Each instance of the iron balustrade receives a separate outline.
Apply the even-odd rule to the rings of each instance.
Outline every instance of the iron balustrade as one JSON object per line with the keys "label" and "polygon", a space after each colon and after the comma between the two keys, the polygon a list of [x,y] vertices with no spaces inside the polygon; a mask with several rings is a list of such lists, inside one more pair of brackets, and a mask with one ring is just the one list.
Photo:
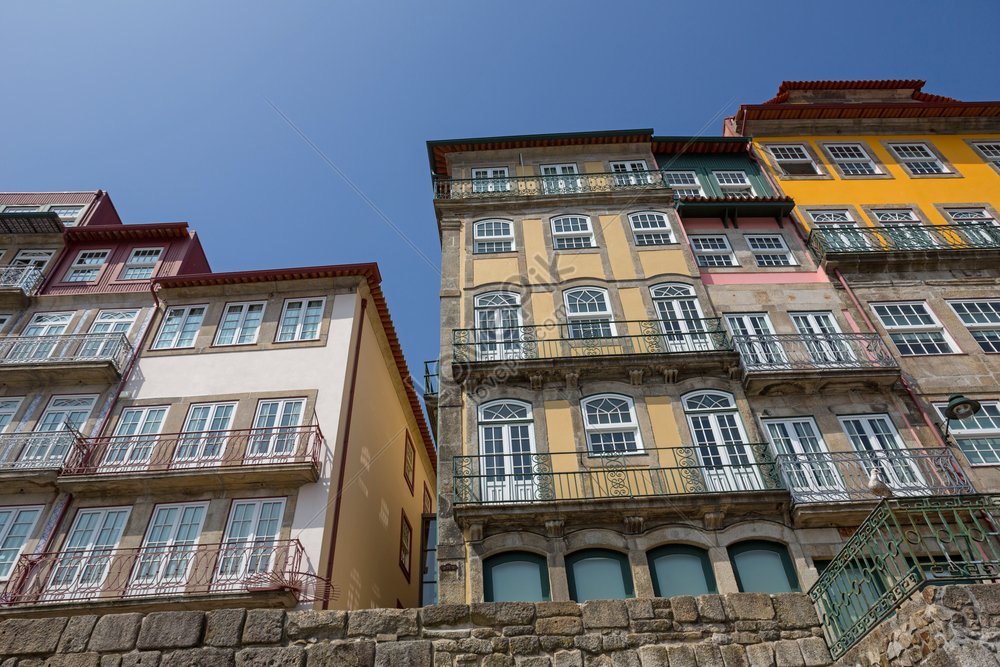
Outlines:
{"label": "iron balustrade", "polygon": [[536,176],[502,176],[486,178],[456,179],[434,178],[434,198],[440,200],[511,198],[541,196],[669,189],[669,185],[664,181],[662,173],[657,170],[614,172]]}
{"label": "iron balustrade", "polygon": [[29,336],[8,336],[0,338],[0,366],[97,362],[110,362],[118,372],[121,372],[131,355],[133,349],[125,334],[119,333],[89,333],[85,334],[72,334]]}
{"label": "iron balustrade", "polygon": [[21,292],[26,295],[31,295],[42,281],[43,275],[40,269],[30,266],[6,266],[0,268],[0,289],[13,289]]}
{"label": "iron balustrade", "polygon": [[814,227],[809,236],[808,245],[820,256],[848,253],[878,253],[908,251],[1000,249],[1000,226],[985,222],[971,222],[966,224],[934,225],[899,224],[876,227],[850,227],[846,226]]}
{"label": "iron balustrade", "polygon": [[603,453],[573,452],[542,453],[534,452],[457,456],[452,460],[456,504],[478,505],[632,498],[714,493],[735,493],[783,490],[779,473],[767,444],[749,443],[729,445],[641,449],[633,452],[620,451]]}
{"label": "iron balustrade", "polygon": [[424,362],[424,390],[423,392],[425,397],[436,397],[438,394],[439,368],[439,362],[436,360]]}
{"label": "iron balustrade", "polygon": [[740,353],[741,364],[746,371],[870,369],[894,369],[900,367],[880,336],[874,333],[831,333],[827,334],[789,334],[733,335],[732,340],[736,350]]}
{"label": "iron balustrade", "polygon": [[29,432],[0,434],[0,472],[57,470],[62,468],[65,458],[75,442],[76,435],[68,429],[50,432]]}
{"label": "iron balustrade", "polygon": [[77,438],[62,474],[66,476],[93,475],[114,475],[139,472],[172,472],[198,470],[211,472],[228,469],[246,469],[258,466],[308,464],[318,469],[320,452],[325,441],[318,425],[305,426],[154,434],[117,435],[94,438]]}
{"label": "iron balustrade", "polygon": [[930,585],[1000,580],[1000,495],[966,495],[962,496],[894,499],[883,500],[864,521],[836,556],[826,567],[808,593],[815,605],[833,657],[838,658],[898,609],[913,593]]}
{"label": "iron balustrade", "polygon": [[230,541],[214,544],[188,544],[146,545],[135,548],[102,548],[26,554],[20,556],[0,597],[0,606],[37,605],[78,602],[85,603],[143,598],[214,594],[227,595],[265,590],[293,590],[300,602],[323,592],[315,577],[302,572],[304,550],[299,540]]}
{"label": "iron balustrade", "polygon": [[627,321],[592,319],[581,319],[563,323],[509,327],[463,329],[453,330],[453,359],[460,362],[524,360],[650,354],[699,353],[733,350],[729,336],[722,326],[719,317],[706,319]]}
{"label": "iron balustrade", "polygon": [[947,448],[907,449],[883,451],[851,452],[820,452],[785,454],[777,454],[775,458],[784,483],[792,497],[793,504],[822,503],[872,500],[877,498],[867,487],[873,470],[880,471],[880,478],[897,497],[970,494],[976,492],[953,453]]}

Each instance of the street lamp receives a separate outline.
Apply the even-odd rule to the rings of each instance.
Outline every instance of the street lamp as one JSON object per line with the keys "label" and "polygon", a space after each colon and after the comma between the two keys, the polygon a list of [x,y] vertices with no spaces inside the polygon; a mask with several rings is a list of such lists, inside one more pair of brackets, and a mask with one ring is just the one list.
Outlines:
{"label": "street lamp", "polygon": [[960,394],[954,394],[949,397],[949,401],[943,412],[947,420],[944,432],[946,440],[949,434],[951,421],[955,419],[960,420],[964,420],[974,416],[981,409],[981,405],[978,401],[966,397]]}

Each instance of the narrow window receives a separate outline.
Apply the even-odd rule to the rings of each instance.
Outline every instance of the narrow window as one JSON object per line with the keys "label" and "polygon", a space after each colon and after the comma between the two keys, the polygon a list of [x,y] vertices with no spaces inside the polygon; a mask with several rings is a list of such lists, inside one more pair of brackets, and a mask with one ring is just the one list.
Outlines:
{"label": "narrow window", "polygon": [[0,400],[0,433],[5,433],[12,422],[15,415],[23,400],[23,397],[5,397]]}
{"label": "narrow window", "polygon": [[214,344],[218,346],[225,345],[244,345],[256,343],[265,308],[265,302],[249,302],[247,303],[231,303],[226,305],[219,327]]}
{"label": "narrow window", "polygon": [[749,180],[745,171],[740,170],[736,171],[714,171],[713,173],[723,195],[738,198],[750,198],[756,196],[754,190]]}
{"label": "narrow window", "polygon": [[104,457],[100,464],[100,469],[113,471],[132,470],[142,470],[149,463],[168,408],[164,407],[137,407],[123,409],[113,437],[109,440]]}
{"label": "narrow window", "polygon": [[715,391],[696,391],[682,397],[684,409],[696,449],[705,482],[705,490],[713,492],[760,490],[765,487],[748,442],[733,396],[727,393]]}
{"label": "narrow window", "polygon": [[177,446],[173,454],[173,466],[182,467],[192,467],[204,465],[217,465],[227,454],[226,447],[231,441],[231,434],[232,421],[237,405],[236,403],[205,403],[190,405],[183,429],[183,436],[179,438]]}
{"label": "narrow window", "polygon": [[74,599],[85,599],[98,596],[103,586],[113,559],[109,555],[109,551],[117,548],[130,512],[130,507],[83,509],[78,511],[59,557],[54,567],[47,586],[47,592],[67,594]]}
{"label": "narrow window", "polygon": [[694,171],[663,171],[663,177],[666,182],[674,191],[677,196],[682,197],[704,197],[704,191],[697,176]]}
{"label": "narrow window", "polygon": [[867,415],[844,416],[838,418],[844,431],[854,450],[859,456],[866,479],[875,470],[880,471],[882,481],[902,495],[926,495],[928,491],[919,467],[912,457],[907,456],[906,448],[890,418],[885,414],[865,414]]}
{"label": "narrow window", "polygon": [[596,247],[590,219],[584,216],[561,216],[551,219],[551,225],[554,249],[560,250]]}
{"label": "narrow window", "polygon": [[399,547],[399,565],[407,581],[410,582],[411,572],[412,544],[412,527],[405,513],[405,510],[401,510],[401,521]]}
{"label": "narrow window", "polygon": [[95,358],[113,357],[119,352],[125,338],[128,334],[138,315],[138,310],[116,310],[100,311],[91,326],[89,334],[95,334],[91,336],[79,348],[78,357]]}
{"label": "narrow window", "polygon": [[627,557],[623,554],[613,551],[601,549],[591,549],[566,555],[566,571],[571,599],[577,602],[585,602],[591,600],[603,600],[624,599],[634,597],[634,591],[630,568]]}
{"label": "narrow window", "polygon": [[474,233],[475,241],[474,250],[475,254],[484,254],[508,252],[513,251],[515,247],[512,222],[508,220],[498,219],[478,221],[474,226]]}
{"label": "narrow window", "polygon": [[944,354],[950,354],[957,351],[941,325],[924,302],[911,302],[909,303],[894,303],[872,304],[872,308],[901,354],[905,356],[918,356]]}
{"label": "narrow window", "polygon": [[727,267],[738,266],[738,264],[727,237],[723,235],[701,235],[689,237],[692,249],[699,267]]}
{"label": "narrow window", "polygon": [[612,172],[615,176],[615,186],[625,188],[636,186],[644,186],[649,185],[653,182],[645,161],[640,160],[638,161],[629,161],[611,162],[610,165]]}
{"label": "narrow window", "polygon": [[926,143],[894,143],[889,145],[899,162],[908,170],[911,175],[929,175],[950,173],[947,168]]}
{"label": "narrow window", "polygon": [[479,194],[498,193],[509,192],[511,189],[511,185],[508,175],[508,169],[505,167],[496,167],[492,168],[472,168],[473,185],[473,192]]}
{"label": "narrow window", "polygon": [[588,451],[591,456],[599,456],[607,454],[638,453],[643,449],[633,400],[629,397],[609,394],[590,397],[582,400],[582,407],[588,444]]}
{"label": "narrow window", "polygon": [[162,253],[162,248],[136,248],[131,251],[130,255],[121,272],[120,277],[121,280],[145,280],[152,277],[156,266]]}
{"label": "narrow window", "polygon": [[582,191],[582,180],[576,177],[578,173],[576,164],[568,164],[546,165],[541,166],[543,191],[546,194],[555,194],[570,193]]}
{"label": "narrow window", "polygon": [[612,337],[616,335],[607,293],[605,289],[590,287],[567,290],[564,294],[567,313],[569,338],[575,339],[586,338],[601,338]]}
{"label": "narrow window", "polygon": [[989,353],[1000,353],[1000,300],[964,300],[947,302],[966,326],[983,351]]}
{"label": "narrow window", "polygon": [[880,170],[867,151],[861,144],[853,143],[844,143],[842,144],[826,144],[826,150],[834,162],[845,176],[865,176],[882,174]]}
{"label": "narrow window", "polygon": [[433,514],[433,497],[425,481],[423,485],[422,510],[423,515]]}
{"label": "narrow window", "polygon": [[730,546],[728,550],[740,592],[783,593],[799,591],[799,585],[793,564],[784,545],[757,540],[741,542]]}
{"label": "narrow window", "polygon": [[539,555],[523,552],[506,552],[483,560],[484,584],[484,599],[488,602],[540,602],[550,600],[550,590],[546,559]]}
{"label": "narrow window", "polygon": [[180,306],[168,308],[165,314],[159,331],[151,349],[189,348],[194,346],[196,336],[204,318],[207,306]]}
{"label": "narrow window", "polygon": [[716,582],[707,551],[696,547],[684,545],[666,545],[650,551],[647,556],[650,571],[653,582],[654,594],[659,597],[670,597],[680,595],[692,595],[713,594],[717,592]]}
{"label": "narrow window", "polygon": [[749,248],[753,253],[757,265],[761,267],[790,266],[797,264],[791,252],[787,246],[782,236],[778,235],[747,235],[746,240]]}
{"label": "narrow window", "polygon": [[510,359],[518,359],[523,357],[522,343],[522,323],[520,305],[520,298],[517,294],[508,292],[490,292],[476,296],[474,300],[476,359],[481,360]]}
{"label": "narrow window", "polygon": [[484,404],[479,409],[479,437],[480,443],[479,472],[481,487],[478,491],[484,502],[528,501],[536,499],[539,489],[533,465],[535,451],[531,405],[508,399],[502,399]]}
{"label": "narrow window", "polygon": [[408,430],[405,433],[403,471],[405,481],[412,496],[414,492],[415,478],[415,448]]}
{"label": "narrow window", "polygon": [[276,564],[283,565],[290,557],[278,543],[284,512],[285,498],[267,498],[263,499],[233,501],[223,540],[216,573],[213,582],[213,591],[217,586],[222,590],[245,590],[246,582],[252,576],[272,572]]}
{"label": "narrow window", "polygon": [[81,251],[65,276],[64,282],[92,282],[96,280],[109,254],[109,250],[97,250],[93,251]]}
{"label": "narrow window", "polygon": [[9,506],[0,508],[0,581],[7,581],[33,529],[43,510],[43,506]]}
{"label": "narrow window", "polygon": [[313,299],[303,299],[289,300],[285,302],[278,333],[277,342],[316,340],[319,339],[320,326],[326,298],[315,298]]}
{"label": "narrow window", "polygon": [[[982,401],[980,411],[970,418],[961,420],[951,420],[950,431],[954,436],[971,465],[1000,465],[1000,401]],[[942,423],[948,419],[944,415],[945,404],[934,405],[941,415]]]}
{"label": "narrow window", "polygon": [[817,175],[821,173],[816,163],[812,158],[804,145],[800,144],[789,144],[787,145],[769,145],[768,149],[779,167],[786,175]]}
{"label": "narrow window", "polygon": [[641,246],[667,245],[676,243],[671,227],[665,214],[656,212],[642,212],[630,214],[629,219],[636,245]]}
{"label": "narrow window", "polygon": [[181,591],[187,582],[188,575],[194,565],[195,551],[209,502],[160,504],[155,506],[142,545],[143,556],[133,571],[128,586],[128,594],[136,594]]}

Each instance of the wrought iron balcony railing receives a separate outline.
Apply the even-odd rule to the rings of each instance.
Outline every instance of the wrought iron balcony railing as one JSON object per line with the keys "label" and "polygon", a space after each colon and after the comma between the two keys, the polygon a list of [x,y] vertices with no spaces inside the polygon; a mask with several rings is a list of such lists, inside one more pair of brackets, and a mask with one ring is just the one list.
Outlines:
{"label": "wrought iron balcony railing", "polygon": [[989,223],[968,223],[948,225],[921,225],[905,224],[877,227],[817,227],[810,232],[808,244],[820,256],[854,253],[888,253],[906,251],[960,250],[977,249],[1000,249],[1000,227]]}
{"label": "wrought iron balcony railing", "polygon": [[329,595],[329,584],[302,571],[304,550],[298,540],[263,540],[259,541],[231,541],[218,544],[188,544],[148,545],[137,548],[104,548],[20,555],[0,598],[0,606],[37,605],[78,602],[89,604],[100,601],[124,601],[144,598],[201,595],[229,595],[267,590],[291,590],[300,602]]}
{"label": "wrought iron balcony railing", "polygon": [[522,197],[548,196],[627,191],[669,189],[660,171],[633,171],[549,176],[521,176],[463,179],[447,179],[439,178],[434,180],[434,198],[440,200],[517,198]]}
{"label": "wrought iron balcony railing", "polygon": [[740,354],[741,364],[747,372],[794,370],[812,370],[889,369],[898,368],[898,364],[878,334],[870,333],[832,333],[828,334],[793,334],[735,335],[731,338],[736,349]]}
{"label": "wrought iron balcony railing", "polygon": [[436,397],[438,394],[439,368],[439,364],[438,360],[424,361],[424,397]]}
{"label": "wrought iron balcony railing", "polygon": [[74,444],[76,436],[72,431],[64,430],[52,432],[29,432],[0,434],[0,472],[57,470],[61,468],[68,453]]}
{"label": "wrought iron balcony railing", "polygon": [[31,295],[42,281],[43,277],[42,271],[37,268],[29,266],[6,266],[0,268],[0,289],[10,289],[17,290],[26,295]]}
{"label": "wrought iron balcony railing", "polygon": [[969,494],[976,492],[952,452],[943,448],[858,452],[824,452],[781,454],[775,456],[784,484],[791,494],[793,504],[823,503],[870,500],[877,499],[867,487],[873,470],[878,470],[882,481],[886,483],[896,496],[931,496]]}
{"label": "wrought iron balcony railing", "polygon": [[659,448],[591,454],[580,452],[496,454],[454,457],[453,462],[455,503],[471,505],[537,503],[599,499],[619,499],[713,493],[740,493],[783,489],[780,476],[767,444],[737,444],[690,447]]}
{"label": "wrought iron balcony railing", "polygon": [[484,361],[506,361],[650,354],[676,354],[733,351],[729,337],[718,318],[684,320],[615,321],[594,319],[573,321],[567,324],[536,325],[495,328],[461,329],[453,331],[453,346],[454,360],[461,362]]}
{"label": "wrought iron balcony railing", "polygon": [[894,612],[915,592],[929,585],[1000,580],[1000,495],[968,495],[963,496],[895,499],[884,500],[863,522],[837,555],[825,568],[808,593],[816,606],[832,656],[838,658]]}
{"label": "wrought iron balcony railing", "polygon": [[132,353],[132,347],[124,333],[89,333],[87,334],[72,334],[33,336],[8,336],[0,338],[0,366],[59,364],[94,362],[110,362],[118,372],[122,371]]}
{"label": "wrought iron balcony railing", "polygon": [[140,472],[163,473],[197,470],[213,472],[228,469],[245,469],[260,466],[307,464],[317,467],[324,440],[318,425],[295,427],[284,427],[158,434],[123,435],[76,439],[63,471],[63,476],[98,475],[117,475]]}

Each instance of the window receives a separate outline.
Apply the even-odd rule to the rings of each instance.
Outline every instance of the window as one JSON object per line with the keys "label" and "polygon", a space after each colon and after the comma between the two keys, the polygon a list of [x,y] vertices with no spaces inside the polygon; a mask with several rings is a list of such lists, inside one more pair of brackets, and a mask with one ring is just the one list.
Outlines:
{"label": "window", "polygon": [[422,514],[426,515],[429,514],[433,514],[433,497],[425,481],[423,485],[422,510]]}
{"label": "window", "polygon": [[791,144],[789,145],[772,145],[767,147],[777,164],[786,175],[817,175],[821,173],[819,168],[803,144]]}
{"label": "window", "polygon": [[167,308],[161,327],[151,349],[189,348],[194,346],[197,333],[203,321],[207,306],[180,306]]}
{"label": "window", "polygon": [[484,584],[484,599],[488,602],[540,602],[550,600],[550,590],[546,559],[539,555],[523,552],[507,552],[483,560]]}
{"label": "window", "polygon": [[474,253],[479,254],[501,253],[513,251],[515,247],[512,222],[508,220],[498,219],[478,221],[474,226],[474,234],[475,240]]}
{"label": "window", "polygon": [[925,495],[927,490],[916,462],[910,456],[904,456],[905,447],[888,414],[866,414],[866,415],[846,416],[838,418],[845,433],[854,450],[859,454],[865,476],[870,475],[873,470],[878,469],[882,474],[882,480],[897,492],[906,495]]}
{"label": "window", "polygon": [[84,426],[97,400],[95,395],[66,395],[64,396],[53,396],[45,410],[38,420],[33,432],[54,434],[46,437],[32,438],[20,454],[17,467],[34,467],[61,466],[74,440],[71,430],[80,431]]}
{"label": "window", "polygon": [[18,558],[43,510],[43,506],[9,506],[0,508],[0,581],[6,581],[11,573]]}
{"label": "window", "polygon": [[17,205],[13,206],[7,206],[3,208],[2,212],[6,214],[26,213],[37,212],[40,210],[40,206],[34,205]]}
{"label": "window", "polygon": [[[968,459],[971,465],[1000,465],[1000,401],[982,401],[980,411],[970,418],[962,420],[951,420],[949,430]],[[946,420],[944,410],[947,404],[934,405],[941,415],[942,420]]]}
{"label": "window", "polygon": [[627,397],[609,394],[590,397],[583,400],[581,404],[587,437],[589,455],[598,456],[607,454],[638,453],[643,449],[633,400]]}
{"label": "window", "polygon": [[517,294],[508,292],[491,292],[476,296],[474,301],[476,360],[515,359],[522,358],[523,352],[521,343],[522,325],[520,305],[520,299]]}
{"label": "window", "polygon": [[561,216],[551,219],[551,225],[554,249],[560,250],[596,247],[590,218],[582,216]]}
{"label": "window", "polygon": [[873,209],[872,212],[874,217],[877,222],[886,223],[919,223],[920,219],[912,209]]}
{"label": "window", "polygon": [[690,236],[691,247],[699,267],[727,267],[738,266],[737,260],[731,248],[727,237],[722,235],[706,236]]}
{"label": "window", "polygon": [[1000,142],[975,142],[973,145],[982,155],[985,159],[992,163],[993,166],[1000,169]]}
{"label": "window", "polygon": [[472,168],[473,188],[473,193],[507,192],[511,190],[511,185],[508,175],[508,169],[505,167],[496,167],[492,168]]}
{"label": "window", "polygon": [[833,224],[844,223],[856,225],[849,211],[845,209],[834,209],[830,210],[809,210],[808,212],[812,221],[819,224]]}
{"label": "window", "polygon": [[674,191],[677,196],[682,197],[700,197],[704,196],[704,192],[695,171],[663,171],[663,177],[666,182]]}
{"label": "window", "polygon": [[64,282],[92,282],[96,280],[109,254],[109,250],[97,250],[93,251],[81,251],[65,276]]}
{"label": "window", "polygon": [[615,185],[619,187],[642,186],[652,184],[652,177],[648,172],[647,166],[645,161],[640,160],[636,161],[610,162],[611,171],[615,174]]}
{"label": "window", "polygon": [[676,243],[670,225],[665,214],[654,212],[642,212],[629,215],[629,219],[634,235],[636,246],[664,245]]}
{"label": "window", "polygon": [[[1000,225],[990,212],[983,208],[957,208],[943,210],[950,217],[955,226],[950,231],[958,236],[957,245],[966,245],[974,247],[983,246],[995,246],[1000,245]],[[950,239],[945,240],[950,243]]]}
{"label": "window", "polygon": [[79,357],[100,358],[117,355],[123,344],[123,338],[126,338],[138,315],[138,310],[113,310],[99,311],[90,329],[89,334],[104,334],[92,336],[80,346],[78,353]]}
{"label": "window", "polygon": [[944,354],[949,354],[957,351],[944,329],[924,302],[920,302],[872,304],[872,309],[880,320],[900,353],[905,356],[914,356]]}
{"label": "window", "polygon": [[713,594],[717,592],[716,583],[710,560],[706,550],[688,545],[666,545],[650,551],[647,557],[655,595],[659,597],[668,597],[680,595],[692,595]]}
{"label": "window", "polygon": [[401,520],[399,550],[399,565],[407,581],[410,582],[411,570],[412,544],[412,527],[405,513],[405,510],[401,510]]}
{"label": "window", "polygon": [[824,144],[828,154],[844,176],[861,176],[878,175],[882,173],[865,148],[861,144],[853,143],[846,143],[842,144]]}
{"label": "window", "polygon": [[263,499],[233,501],[224,537],[213,588],[245,590],[246,582],[253,575],[270,572],[278,559],[282,561],[286,558],[275,543],[280,533],[286,498],[267,498]]}
{"label": "window", "polygon": [[926,143],[894,143],[888,145],[902,166],[908,170],[911,175],[924,175],[945,174],[950,172]]}
{"label": "window", "polygon": [[246,457],[257,462],[280,462],[296,455],[301,433],[299,429],[303,421],[305,398],[261,400],[258,405],[257,413],[253,425],[254,432],[247,444]]}
{"label": "window", "polygon": [[733,396],[727,393],[716,391],[698,391],[683,395],[682,401],[690,430],[692,434],[703,476],[706,489],[710,491],[732,491],[759,490],[764,488],[748,444],[747,438]]}
{"label": "window", "polygon": [[256,343],[260,326],[265,308],[265,302],[250,302],[246,303],[231,303],[226,305],[217,333],[214,345],[244,345]]}
{"label": "window", "polygon": [[718,332],[706,331],[706,323],[693,287],[682,283],[664,283],[650,288],[650,293],[667,348],[670,352],[686,352],[715,349],[720,336]]}
{"label": "window", "polygon": [[11,263],[11,266],[29,266],[39,270],[43,269],[54,254],[54,250],[44,250],[26,249],[18,251]]}
{"label": "window", "polygon": [[574,553],[566,556],[566,571],[571,599],[577,602],[585,602],[591,600],[601,600],[624,599],[634,597],[632,577],[627,557],[623,554],[613,551],[601,549],[591,549]]}
{"label": "window", "polygon": [[973,301],[950,301],[949,304],[969,330],[972,335],[985,353],[1000,353],[1000,300],[987,300]]}
{"label": "window", "polygon": [[162,248],[136,248],[131,251],[130,255],[121,272],[119,278],[121,280],[145,280],[149,279],[153,276],[154,270],[162,252]]}
{"label": "window", "polygon": [[601,338],[615,336],[615,328],[611,318],[612,314],[606,290],[592,287],[585,287],[568,290],[564,293],[567,312],[569,337],[574,339],[583,338]]}
{"label": "window", "polygon": [[0,433],[4,433],[10,425],[24,397],[5,397],[0,400]]}
{"label": "window", "polygon": [[955,224],[987,224],[993,226],[998,226],[997,222],[994,218],[986,209],[980,208],[960,208],[956,209],[945,209],[945,211]]}
{"label": "window", "polygon": [[582,190],[582,184],[581,179],[575,177],[578,173],[577,168],[575,164],[559,164],[557,165],[544,165],[541,167],[543,191],[546,194],[556,194],[570,192],[577,192]]}
{"label": "window", "polygon": [[142,545],[144,555],[134,567],[128,588],[128,594],[182,592],[187,583],[188,573],[194,565],[196,547],[209,502],[193,503],[159,504],[155,506]]}
{"label": "window", "polygon": [[721,192],[724,196],[728,196],[742,198],[749,198],[756,195],[745,171],[715,171],[713,173],[719,186]]}
{"label": "window", "polygon": [[763,541],[745,541],[730,546],[728,551],[740,592],[782,593],[799,591],[799,586],[792,562],[784,545]]}
{"label": "window", "polygon": [[746,241],[759,267],[790,266],[797,264],[781,235],[746,235]]}
{"label": "window", "polygon": [[785,460],[780,463],[786,472],[788,481],[795,496],[812,501],[834,501],[844,499],[839,473],[813,417],[794,417],[790,418],[762,420],[766,434],[775,452]]}
{"label": "window", "polygon": [[130,512],[130,507],[82,509],[78,511],[59,557],[54,565],[47,589],[70,592],[73,598],[84,599],[99,595],[112,560],[108,555],[108,551],[117,547]]}
{"label": "window", "polygon": [[405,433],[403,470],[404,478],[412,496],[414,492],[415,478],[415,449],[408,429]]}
{"label": "window", "polygon": [[318,340],[320,335],[320,327],[326,298],[315,298],[313,299],[302,299],[286,301],[284,306],[276,342]]}
{"label": "window", "polygon": [[137,407],[123,409],[113,437],[108,441],[105,455],[100,464],[101,468],[118,471],[125,470],[142,470],[149,462],[168,409],[167,407]]}
{"label": "window", "polygon": [[533,464],[535,449],[533,438],[532,410],[530,404],[508,399],[503,399],[483,404],[479,409],[480,465],[479,475],[482,481],[481,496],[484,502],[497,502],[535,500],[538,491]]}
{"label": "window", "polygon": [[225,433],[231,428],[233,416],[237,407],[236,403],[191,404],[182,431],[184,435],[178,439],[178,443],[173,455],[173,466],[190,467],[207,464],[217,464],[227,454],[224,450],[229,434]]}
{"label": "window", "polygon": [[69,227],[75,226],[77,223],[77,219],[83,209],[83,205],[69,205],[67,206],[51,206],[48,210],[55,213],[59,216],[60,220],[64,226]]}

